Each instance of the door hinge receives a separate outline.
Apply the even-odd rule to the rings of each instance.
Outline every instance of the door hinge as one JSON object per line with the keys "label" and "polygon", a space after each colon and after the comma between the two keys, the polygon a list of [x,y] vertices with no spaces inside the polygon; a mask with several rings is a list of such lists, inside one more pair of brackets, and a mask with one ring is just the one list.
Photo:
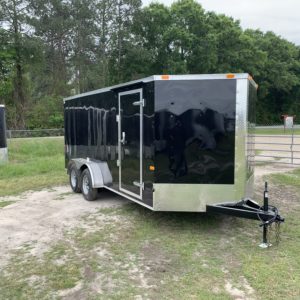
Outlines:
{"label": "door hinge", "polygon": [[140,101],[133,102],[134,107],[135,106],[139,106],[142,105],[144,108],[145,104],[145,100],[143,99]]}
{"label": "door hinge", "polygon": [[116,115],[116,122],[119,122],[120,120],[120,115]]}
{"label": "door hinge", "polygon": [[118,167],[120,166],[120,161],[119,158],[116,162]]}
{"label": "door hinge", "polygon": [[138,187],[142,187],[143,191],[144,189],[144,182],[141,183],[136,181],[133,181],[133,185],[137,186]]}

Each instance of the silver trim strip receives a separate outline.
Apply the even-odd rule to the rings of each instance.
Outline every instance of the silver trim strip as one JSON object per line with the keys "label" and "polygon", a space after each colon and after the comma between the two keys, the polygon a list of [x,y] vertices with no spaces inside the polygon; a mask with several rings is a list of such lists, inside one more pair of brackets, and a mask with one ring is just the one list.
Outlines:
{"label": "silver trim strip", "polygon": [[234,75],[234,78],[227,78],[227,76],[229,73],[225,73],[221,74],[197,74],[177,75],[169,75],[169,78],[167,79],[162,78],[162,75],[155,75],[154,78],[155,81],[161,80],[165,81],[172,80],[204,80],[223,79],[231,80],[242,79],[247,79],[249,78],[249,74],[247,73],[230,73]]}
{"label": "silver trim strip", "polygon": [[130,200],[147,208],[153,211],[154,210],[153,207],[150,206],[136,199],[129,196],[128,195],[118,191],[114,189],[107,186],[105,186],[103,187],[113,192]]}
{"label": "silver trim strip", "polygon": [[137,83],[142,82],[147,83],[145,82],[150,82],[154,80],[154,76],[150,76],[142,79],[131,81],[124,83],[108,87],[103,88],[88,92],[64,98],[63,100],[64,102],[70,100],[78,98],[92,95],[97,94],[104,92],[106,92],[116,88],[123,87]]}

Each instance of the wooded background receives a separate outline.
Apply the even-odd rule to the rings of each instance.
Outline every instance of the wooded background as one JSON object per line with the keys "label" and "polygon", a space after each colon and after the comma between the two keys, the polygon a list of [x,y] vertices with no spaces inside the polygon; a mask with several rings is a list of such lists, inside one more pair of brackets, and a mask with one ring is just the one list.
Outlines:
{"label": "wooded background", "polygon": [[300,120],[300,47],[270,32],[264,33],[258,30],[242,30],[239,21],[226,16],[205,11],[195,0],[179,0],[169,7],[155,3],[143,8],[141,0],[0,0],[0,102],[7,105],[8,129],[58,128],[63,126],[63,97],[155,74],[222,73],[247,72],[251,74],[259,85],[259,99],[257,105],[257,124],[280,123],[280,115],[284,113],[296,114]]}

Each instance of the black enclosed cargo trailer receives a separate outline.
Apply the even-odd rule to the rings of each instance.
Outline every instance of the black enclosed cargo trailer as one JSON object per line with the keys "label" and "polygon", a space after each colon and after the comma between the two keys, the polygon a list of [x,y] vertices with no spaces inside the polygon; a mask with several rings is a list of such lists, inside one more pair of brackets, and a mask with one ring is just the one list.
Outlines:
{"label": "black enclosed cargo trailer", "polygon": [[253,188],[253,164],[254,152],[252,139],[255,120],[254,109],[256,98],[256,85],[248,74],[218,74],[214,75],[169,75],[155,76],[74,96],[64,99],[65,117],[65,156],[71,185],[74,191],[78,192],[82,191],[86,199],[95,199],[98,188],[106,188],[156,211],[192,211],[199,212],[206,211],[208,205],[224,202],[238,201],[251,195]]}

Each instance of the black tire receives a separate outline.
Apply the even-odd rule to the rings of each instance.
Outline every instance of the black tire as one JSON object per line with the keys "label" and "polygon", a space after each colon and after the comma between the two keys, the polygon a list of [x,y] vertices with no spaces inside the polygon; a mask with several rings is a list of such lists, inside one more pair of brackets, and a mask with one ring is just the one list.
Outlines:
{"label": "black tire", "polygon": [[74,163],[72,165],[71,163],[68,169],[69,177],[69,183],[73,191],[73,192],[77,193],[81,193],[81,184],[80,180],[81,180],[80,172],[76,167]]}
{"label": "black tire", "polygon": [[92,188],[92,182],[90,173],[88,169],[86,169],[82,172],[81,177],[81,189],[83,196],[86,200],[91,201],[95,200],[97,197],[98,191],[96,188]]}

